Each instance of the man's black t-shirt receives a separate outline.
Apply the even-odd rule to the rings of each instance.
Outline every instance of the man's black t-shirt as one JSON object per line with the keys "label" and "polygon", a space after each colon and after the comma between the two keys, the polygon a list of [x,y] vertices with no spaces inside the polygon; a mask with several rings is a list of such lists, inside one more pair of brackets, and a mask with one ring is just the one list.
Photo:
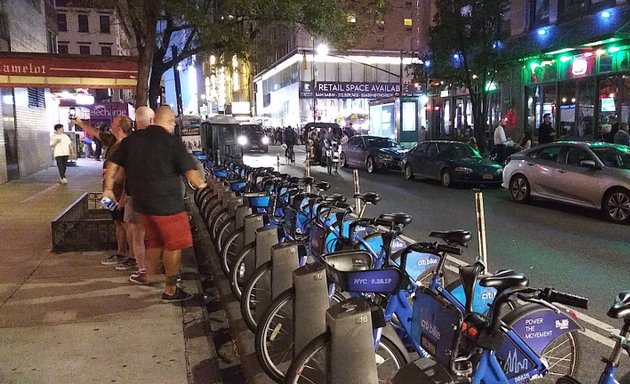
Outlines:
{"label": "man's black t-shirt", "polygon": [[137,131],[122,141],[118,149],[113,154],[111,161],[125,168],[128,191],[134,200],[134,211],[150,215],[163,216],[175,214],[185,210],[183,199],[183,190],[181,176],[188,170],[195,169],[195,165],[181,140],[177,137],[170,134],[163,128],[159,126],[150,126],[144,130]]}

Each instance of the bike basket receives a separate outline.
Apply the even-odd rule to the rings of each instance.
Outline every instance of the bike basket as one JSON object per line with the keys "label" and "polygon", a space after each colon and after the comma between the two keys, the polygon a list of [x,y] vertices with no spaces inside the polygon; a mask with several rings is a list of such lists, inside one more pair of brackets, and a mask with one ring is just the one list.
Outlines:
{"label": "bike basket", "polygon": [[271,199],[269,195],[265,193],[246,193],[242,195],[247,199],[247,204],[250,208],[254,209],[263,208],[268,208],[270,204]]}
{"label": "bike basket", "polygon": [[413,308],[412,327],[411,331],[414,342],[418,344],[441,365],[449,370],[452,365],[453,361],[456,356],[456,350],[460,333],[460,329],[462,321],[462,314],[451,304],[445,299],[437,295],[431,291],[423,287],[419,287],[416,292]]}

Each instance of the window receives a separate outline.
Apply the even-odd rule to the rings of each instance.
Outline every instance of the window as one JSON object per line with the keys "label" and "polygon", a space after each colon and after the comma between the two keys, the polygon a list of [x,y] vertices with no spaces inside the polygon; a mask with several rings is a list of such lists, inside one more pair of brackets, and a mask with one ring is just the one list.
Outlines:
{"label": "window", "polygon": [[436,143],[430,143],[428,148],[426,152],[428,157],[437,157],[438,153],[438,149]]}
{"label": "window", "polygon": [[609,147],[591,147],[591,149],[602,162],[605,166],[610,167],[624,169],[630,169],[630,151],[621,151],[621,150]]}
{"label": "window", "polygon": [[101,46],[101,55],[106,56],[111,56],[112,54],[111,47],[107,46]]}
{"label": "window", "polygon": [[66,14],[62,13],[58,13],[57,16],[58,31],[62,32],[66,32],[67,30],[67,21]]}
{"label": "window", "polygon": [[88,45],[80,45],[79,48],[79,52],[80,54],[89,55],[90,53],[90,46]]}
{"label": "window", "polygon": [[68,46],[67,44],[58,44],[58,53],[61,54],[67,54],[69,53]]}
{"label": "window", "polygon": [[347,22],[353,24],[355,24],[357,20],[356,19],[356,15],[352,14],[349,14],[347,17]]}
{"label": "window", "polygon": [[87,33],[89,32],[89,25],[88,16],[86,15],[78,15],[78,23],[79,29],[78,27],[78,32],[82,32]]}
{"label": "window", "polygon": [[109,34],[110,32],[110,19],[109,15],[101,15],[100,18],[100,32]]}
{"label": "window", "polygon": [[376,24],[378,28],[378,29],[383,30],[385,27],[385,20],[383,18],[379,18],[376,20]]}
{"label": "window", "polygon": [[361,141],[363,139],[356,137],[351,137],[347,143],[348,146],[353,147],[357,147]]}
{"label": "window", "polygon": [[530,5],[530,24],[535,25],[543,24],[549,21],[549,11],[550,5],[549,7],[550,0],[531,0]]}
{"label": "window", "polygon": [[568,147],[566,150],[566,164],[573,166],[584,166],[580,163],[585,160],[593,160],[589,154],[581,148],[573,147]]}
{"label": "window", "polygon": [[555,162],[559,159],[558,158],[559,154],[562,147],[555,145],[530,153],[531,157],[543,160]]}
{"label": "window", "polygon": [[35,108],[46,108],[45,101],[45,90],[42,88],[27,88],[28,96],[28,106]]}

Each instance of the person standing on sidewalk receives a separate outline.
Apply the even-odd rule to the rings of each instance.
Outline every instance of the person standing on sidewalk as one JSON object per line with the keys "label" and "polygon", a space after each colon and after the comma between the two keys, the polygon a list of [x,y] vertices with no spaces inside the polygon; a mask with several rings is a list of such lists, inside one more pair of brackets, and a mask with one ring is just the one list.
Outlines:
{"label": "person standing on sidewalk", "polygon": [[[127,226],[127,240],[130,245],[130,248],[135,258],[138,270],[129,276],[129,281],[136,284],[144,285],[148,285],[146,260],[144,239],[145,235],[145,231],[139,219],[139,215],[134,209],[133,198],[129,193],[128,188],[125,188],[125,215],[124,219]],[[135,117],[136,117],[135,125],[136,131],[142,131],[154,123],[155,113],[151,108],[144,106],[136,109]],[[121,269],[124,265],[122,264],[116,267]]]}
{"label": "person standing on sidewalk", "polygon": [[68,184],[68,181],[65,176],[67,161],[72,151],[72,143],[69,137],[63,132],[65,127],[61,124],[56,124],[54,127],[54,133],[50,140],[50,145],[53,149],[54,156],[60,177],[59,182],[61,184]]}
{"label": "person standing on sidewalk", "polygon": [[148,281],[155,281],[156,270],[161,256],[163,260],[166,278],[162,302],[182,302],[194,297],[177,286],[177,277],[179,273],[182,248],[192,247],[192,237],[183,198],[181,176],[185,176],[196,188],[205,188],[207,184],[198,171],[193,160],[180,138],[172,135],[175,124],[175,115],[170,107],[164,106],[156,111],[155,124],[135,133],[123,142],[108,166],[103,195],[111,198],[115,177],[120,168],[125,173],[130,194],[133,198],[134,210],[140,214],[140,220],[145,229],[145,237]]}
{"label": "person standing on sidewalk", "polygon": [[[107,146],[105,154],[105,161],[103,165],[103,182],[105,175],[105,170],[113,154],[117,149],[124,138],[131,132],[132,122],[130,118],[126,116],[119,115],[113,118],[111,132],[104,132],[77,117],[74,120],[75,124],[83,129],[87,133],[99,140]],[[115,231],[117,243],[117,253],[101,261],[101,264],[115,266],[126,262],[130,263],[133,261],[128,261],[129,257],[127,235],[124,220],[124,206],[119,203],[122,197],[124,185],[124,179],[123,175],[116,177],[113,189],[114,195],[109,197],[119,205],[117,209],[111,212],[112,218],[115,224]]]}

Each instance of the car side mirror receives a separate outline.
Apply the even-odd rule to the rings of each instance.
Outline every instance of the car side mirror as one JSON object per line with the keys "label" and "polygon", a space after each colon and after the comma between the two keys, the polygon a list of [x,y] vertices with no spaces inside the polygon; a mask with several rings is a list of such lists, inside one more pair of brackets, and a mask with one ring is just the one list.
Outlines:
{"label": "car side mirror", "polygon": [[593,160],[582,160],[581,162],[580,160],[580,165],[584,167],[591,168],[589,169],[598,170],[602,168]]}

